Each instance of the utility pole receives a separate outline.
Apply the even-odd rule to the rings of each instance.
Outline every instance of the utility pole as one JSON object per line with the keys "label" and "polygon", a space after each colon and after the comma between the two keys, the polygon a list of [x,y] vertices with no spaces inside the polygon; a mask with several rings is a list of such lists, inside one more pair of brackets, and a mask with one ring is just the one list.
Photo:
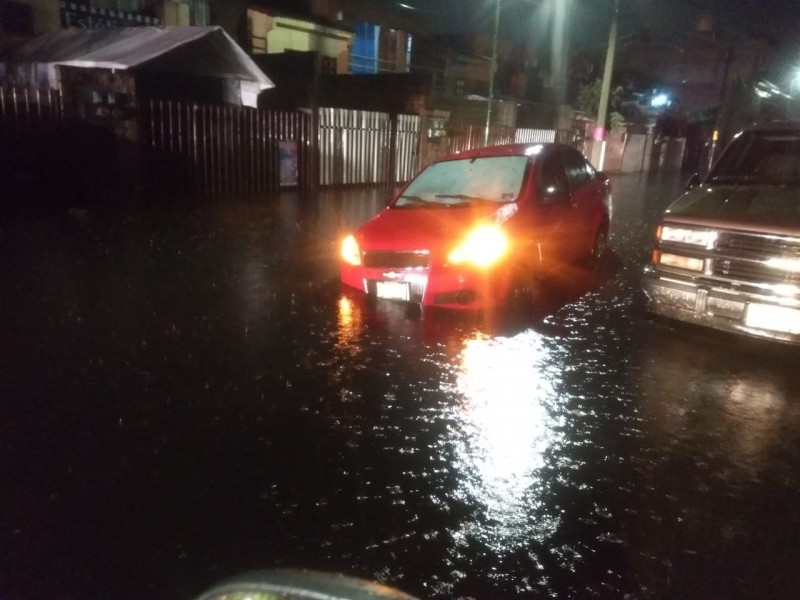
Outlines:
{"label": "utility pole", "polygon": [[493,99],[494,99],[494,86],[495,74],[497,66],[497,52],[499,29],[500,5],[502,0],[495,0],[495,11],[494,30],[492,54],[489,82],[489,89],[487,106],[486,121],[484,135],[484,146],[488,145]]}
{"label": "utility pole", "polygon": [[617,35],[619,5],[621,0],[614,0],[614,10],[610,32],[601,90],[600,102],[593,139],[591,162],[602,171],[605,156],[606,140],[606,117],[608,109]]}

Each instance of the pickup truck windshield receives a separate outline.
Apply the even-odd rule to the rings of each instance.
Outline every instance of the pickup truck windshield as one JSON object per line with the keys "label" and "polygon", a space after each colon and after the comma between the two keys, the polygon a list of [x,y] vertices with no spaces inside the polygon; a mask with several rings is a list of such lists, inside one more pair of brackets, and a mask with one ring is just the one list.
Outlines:
{"label": "pickup truck windshield", "polygon": [[520,192],[529,157],[512,155],[508,156],[451,160],[435,163],[426,168],[415,178],[394,203],[394,208],[458,207],[488,202],[500,204],[516,200]]}
{"label": "pickup truck windshield", "polygon": [[800,184],[800,131],[789,130],[787,131],[751,131],[743,133],[740,137],[733,141],[712,170],[709,176],[709,182],[719,184],[735,183],[750,184]]}

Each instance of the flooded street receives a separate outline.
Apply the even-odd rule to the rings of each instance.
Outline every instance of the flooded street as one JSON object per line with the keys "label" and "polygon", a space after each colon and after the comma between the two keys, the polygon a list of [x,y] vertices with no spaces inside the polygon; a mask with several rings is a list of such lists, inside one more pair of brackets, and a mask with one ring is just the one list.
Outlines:
{"label": "flooded street", "polygon": [[339,289],[336,257],[340,236],[382,208],[388,191],[324,191],[314,198],[291,192],[267,201],[149,209],[119,215],[75,209],[58,215],[20,215],[0,222],[0,600],[97,598],[188,600],[216,581],[253,568],[304,567],[376,579],[420,598],[791,599],[800,587],[800,349],[675,324],[648,317],[638,283],[659,214],[681,189],[680,176],[612,176],[615,198],[609,273],[597,287],[551,290],[537,314],[465,316],[410,311],[390,302],[368,303]]}

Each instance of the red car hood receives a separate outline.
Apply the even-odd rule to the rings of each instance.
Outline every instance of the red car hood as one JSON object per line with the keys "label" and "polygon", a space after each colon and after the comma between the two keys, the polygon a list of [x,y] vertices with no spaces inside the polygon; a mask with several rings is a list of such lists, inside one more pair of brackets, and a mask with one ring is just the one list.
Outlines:
{"label": "red car hood", "polygon": [[461,240],[469,230],[479,223],[494,222],[500,206],[483,204],[467,206],[454,206],[443,208],[386,208],[356,231],[356,237],[362,250],[431,250],[444,246],[448,247]]}

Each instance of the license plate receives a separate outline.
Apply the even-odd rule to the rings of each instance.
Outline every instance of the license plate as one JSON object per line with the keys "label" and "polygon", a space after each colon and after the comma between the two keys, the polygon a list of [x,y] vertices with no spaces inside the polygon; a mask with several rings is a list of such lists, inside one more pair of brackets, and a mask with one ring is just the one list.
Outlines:
{"label": "license plate", "polygon": [[408,301],[410,300],[410,287],[408,283],[391,281],[376,281],[376,294],[379,298],[388,299]]}
{"label": "license plate", "polygon": [[745,316],[745,326],[794,334],[800,334],[800,310],[792,308],[765,304],[749,304]]}

